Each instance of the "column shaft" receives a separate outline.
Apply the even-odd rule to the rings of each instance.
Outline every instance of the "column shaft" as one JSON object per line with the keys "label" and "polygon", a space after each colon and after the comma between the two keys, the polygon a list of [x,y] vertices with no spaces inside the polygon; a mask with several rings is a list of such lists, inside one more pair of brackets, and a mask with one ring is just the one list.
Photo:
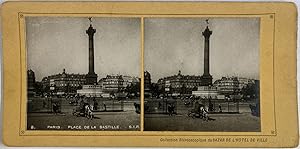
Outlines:
{"label": "column shaft", "polygon": [[209,70],[209,38],[207,37],[205,37],[204,50],[204,75],[210,75]]}

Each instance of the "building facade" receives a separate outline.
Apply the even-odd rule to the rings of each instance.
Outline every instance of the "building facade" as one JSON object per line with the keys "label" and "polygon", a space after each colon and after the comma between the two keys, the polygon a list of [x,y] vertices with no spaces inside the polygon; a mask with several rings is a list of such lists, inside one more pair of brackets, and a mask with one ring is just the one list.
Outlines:
{"label": "building facade", "polygon": [[123,87],[125,87],[125,88],[134,84],[139,84],[140,83],[140,79],[138,77],[126,76],[122,76],[123,82]]}
{"label": "building facade", "polygon": [[207,98],[218,99],[220,98],[220,94],[217,88],[218,87],[212,86],[202,86],[198,87],[196,91],[192,91],[192,94],[199,97],[203,98]]}
{"label": "building facade", "polygon": [[214,86],[216,86],[220,93],[223,94],[227,95],[234,94],[234,93],[239,91],[239,83],[237,77],[222,77],[221,79],[217,80],[214,82]]}
{"label": "building facade", "polygon": [[82,88],[82,84],[83,86],[86,82],[86,75],[84,74],[69,74],[65,72],[65,70],[64,68],[62,73],[61,73],[45,77],[42,80],[43,87],[46,92],[58,94],[63,94],[76,93],[77,89],[78,89]]}
{"label": "building facade", "polygon": [[160,90],[161,89],[167,92],[175,94],[191,94],[194,89],[195,91],[198,87],[203,85],[202,77],[193,75],[194,76],[188,75],[182,75],[181,72],[180,70],[177,75],[170,76],[159,79],[157,83]]}
{"label": "building facade", "polygon": [[102,87],[104,92],[118,92],[124,89],[123,84],[123,80],[121,75],[107,75],[105,79],[103,81]]}
{"label": "building facade", "polygon": [[77,90],[77,94],[86,96],[87,97],[102,97],[103,93],[102,87],[99,85],[83,85],[82,89]]}
{"label": "building facade", "polygon": [[103,92],[109,93],[113,93],[125,91],[126,88],[132,85],[140,84],[139,83],[140,81],[138,77],[127,76],[119,75],[107,75],[106,77],[99,80],[98,85],[102,86]]}
{"label": "building facade", "polygon": [[221,79],[217,80],[214,82],[214,86],[216,86],[222,95],[223,94],[234,94],[241,91],[243,88],[250,84],[254,84],[255,82],[255,80],[253,79],[244,78],[240,77],[222,77]]}
{"label": "building facade", "polygon": [[239,83],[239,88],[240,90],[247,86],[247,85],[251,84],[255,84],[255,80],[253,79],[251,79],[240,77],[237,78]]}

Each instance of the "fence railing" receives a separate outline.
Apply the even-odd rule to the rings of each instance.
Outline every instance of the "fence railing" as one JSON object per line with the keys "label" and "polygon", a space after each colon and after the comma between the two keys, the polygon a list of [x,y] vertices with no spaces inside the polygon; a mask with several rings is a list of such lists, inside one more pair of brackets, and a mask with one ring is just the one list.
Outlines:
{"label": "fence railing", "polygon": [[90,105],[94,111],[99,111],[97,112],[105,111],[109,112],[110,111],[114,112],[115,111],[124,111],[124,103],[123,99],[104,98],[96,97],[80,99],[81,98],[68,98],[70,99],[64,98],[57,98],[53,97],[47,98],[32,97],[28,99],[27,104],[27,112],[30,113],[61,113],[61,112],[65,113],[69,112],[71,113],[74,108],[80,106],[81,101]]}
{"label": "fence railing", "polygon": [[145,99],[144,108],[145,114],[167,114],[168,112],[168,106],[170,105],[174,105],[174,112],[177,114],[185,114],[189,111],[194,108],[196,102],[203,105],[209,113],[239,113],[240,111],[240,105],[238,101],[219,100],[215,100],[201,99],[202,100],[193,99],[187,98],[189,99],[173,99],[165,98],[163,99]]}

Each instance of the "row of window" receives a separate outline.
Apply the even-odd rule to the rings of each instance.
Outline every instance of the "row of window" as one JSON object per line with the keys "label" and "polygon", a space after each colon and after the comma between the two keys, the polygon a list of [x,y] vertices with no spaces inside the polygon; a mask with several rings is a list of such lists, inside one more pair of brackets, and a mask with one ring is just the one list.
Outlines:
{"label": "row of window", "polygon": [[220,83],[215,85],[219,86],[239,86],[239,84],[237,83]]}
{"label": "row of window", "polygon": [[123,84],[123,82],[103,82],[104,85],[115,84]]}
{"label": "row of window", "polygon": [[[80,84],[69,84],[70,87],[71,86],[75,86],[76,87],[82,85]],[[68,84],[58,84],[55,86],[67,86]]]}

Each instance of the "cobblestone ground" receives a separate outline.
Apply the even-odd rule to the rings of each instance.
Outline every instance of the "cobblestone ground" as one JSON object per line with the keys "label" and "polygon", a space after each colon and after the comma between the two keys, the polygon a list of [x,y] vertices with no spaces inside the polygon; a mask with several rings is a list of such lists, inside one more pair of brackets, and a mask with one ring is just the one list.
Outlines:
{"label": "cobblestone ground", "polygon": [[79,130],[77,131],[84,130],[117,130],[115,131],[126,130],[135,131],[140,130],[140,114],[137,114],[133,105],[134,102],[139,102],[134,100],[135,101],[124,101],[124,111],[120,112],[94,112],[95,118],[93,119],[89,119],[85,117],[81,116],[77,117],[72,114],[72,109],[74,109],[74,106],[68,104],[68,101],[63,101],[62,109],[62,113],[58,114],[49,113],[45,112],[40,112],[28,113],[27,126],[28,130]]}
{"label": "cobblestone ground", "polygon": [[[94,112],[95,118],[91,120],[84,117],[78,117],[71,114],[75,106],[70,105],[67,100],[62,99],[62,113],[56,114],[45,112],[40,112],[28,113],[27,126],[28,130],[79,130],[77,131],[86,130],[117,130],[115,131],[124,130],[128,130],[133,131],[140,130],[140,115],[136,113],[133,104],[135,102],[139,103],[138,99],[128,101],[124,101],[124,112]],[[215,120],[207,121],[201,120],[203,119],[188,117],[187,114],[190,107],[182,106],[178,107],[178,114],[171,116],[164,114],[145,114],[144,124],[145,128],[144,131],[202,131],[247,132],[255,132],[260,131],[260,118],[251,115],[248,104],[240,103],[240,114],[212,114],[208,115]],[[225,108],[223,112],[227,112]]]}
{"label": "cobblestone ground", "polygon": [[[187,116],[188,111],[193,107],[186,107],[179,99],[177,102],[177,115],[170,116],[166,114],[145,114],[144,123],[145,131],[209,131],[232,132],[260,132],[260,118],[251,115],[251,111],[248,104],[255,104],[253,103],[239,103],[239,114],[224,114],[226,113],[218,114],[209,114],[210,119],[211,118],[215,120],[205,121],[199,118],[194,118]],[[227,112],[227,103],[216,103],[222,105],[223,112]],[[235,106],[229,107],[235,111]]]}
{"label": "cobblestone ground", "polygon": [[201,120],[203,119],[189,117],[186,115],[173,115],[173,116],[158,114],[149,114],[145,115],[145,131],[209,131],[232,132],[255,132],[260,131],[260,119],[251,115],[250,113],[243,113],[239,114],[212,114],[208,116],[216,120],[206,121]]}

